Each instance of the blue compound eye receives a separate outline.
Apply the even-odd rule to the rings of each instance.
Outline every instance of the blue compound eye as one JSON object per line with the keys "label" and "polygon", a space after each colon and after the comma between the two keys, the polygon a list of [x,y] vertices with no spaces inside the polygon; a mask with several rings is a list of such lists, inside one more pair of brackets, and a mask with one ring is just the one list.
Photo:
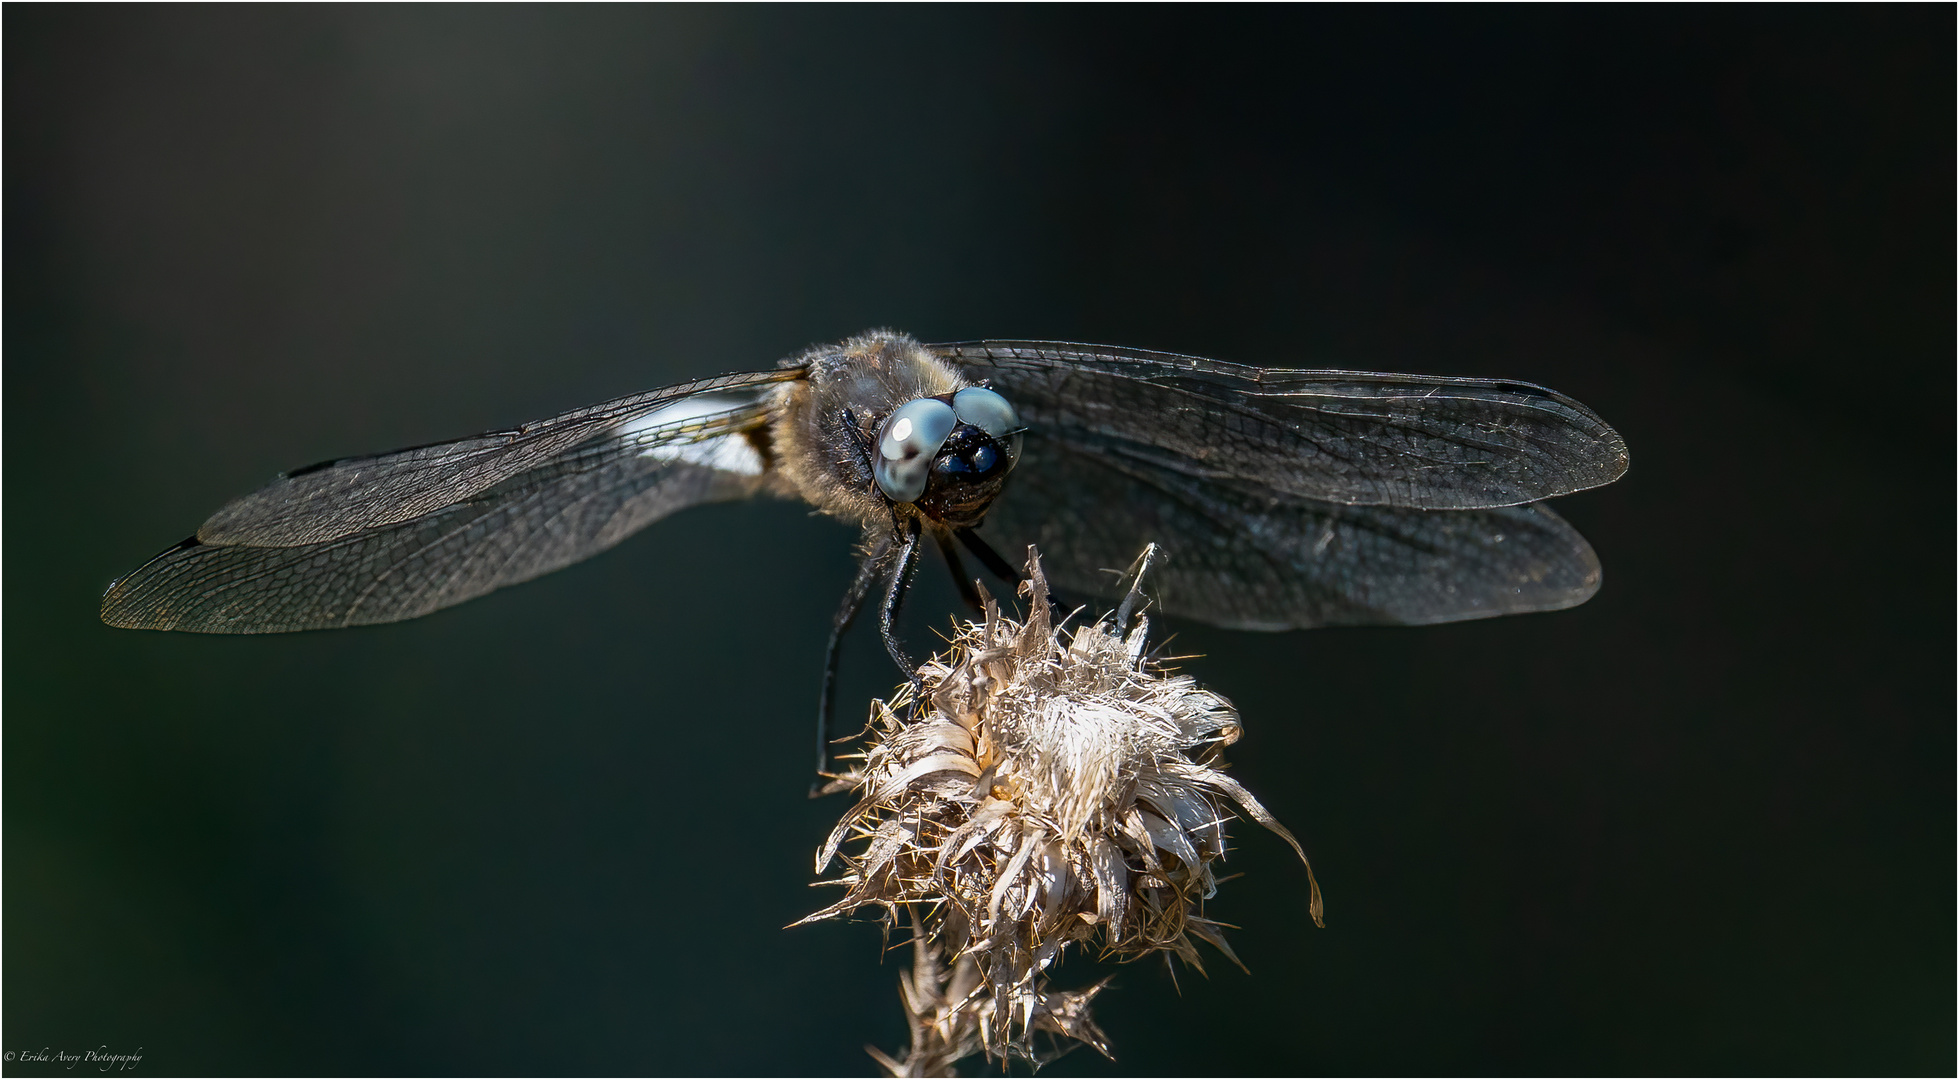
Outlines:
{"label": "blue compound eye", "polygon": [[888,417],[879,432],[874,472],[877,485],[886,496],[898,504],[916,501],[925,491],[932,461],[958,422],[954,408],[937,399],[918,399],[901,406]]}
{"label": "blue compound eye", "polygon": [[992,390],[981,387],[970,387],[959,391],[954,395],[953,406],[959,421],[984,431],[1006,448],[1010,464],[1017,461],[1021,445],[1020,431],[1023,427],[1016,410],[1003,396]]}
{"label": "blue compound eye", "polygon": [[[996,444],[983,438],[965,440],[965,445],[952,447],[935,459],[932,465],[932,473],[953,481],[969,481],[982,479],[995,471],[999,461],[999,452],[995,448]],[[956,444],[961,441],[956,435],[952,442]]]}
{"label": "blue compound eye", "polygon": [[952,402],[958,421],[977,427],[998,439],[1004,439],[1008,433],[1021,427],[1017,413],[1009,402],[997,392],[981,387],[970,387],[956,392]]}

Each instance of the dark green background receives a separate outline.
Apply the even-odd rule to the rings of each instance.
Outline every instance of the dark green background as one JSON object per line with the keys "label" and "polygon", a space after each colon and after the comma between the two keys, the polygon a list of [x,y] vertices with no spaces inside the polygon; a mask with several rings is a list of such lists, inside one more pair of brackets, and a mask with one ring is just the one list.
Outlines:
{"label": "dark green background", "polygon": [[[827,617],[849,575],[849,533],[786,502],[694,510],[574,570],[403,626],[245,640],[113,631],[95,621],[99,591],[231,497],[298,463],[459,435],[706,373],[763,367],[806,344],[888,324],[933,340],[1012,335],[1120,343],[1252,362],[1513,377],[1549,383],[1592,405],[1628,437],[1634,465],[1620,484],[1560,502],[1607,567],[1600,596],[1570,613],[1443,627],[1262,636],[1167,624],[1198,675],[1244,710],[1240,775],[1307,843],[1329,898],[1326,930],[1305,921],[1302,875],[1283,848],[1247,825],[1215,905],[1252,969],[1171,980],[1155,962],[1127,967],[1101,1005],[1119,1060],[1076,1054],[1056,1073],[1952,1073],[1954,1062],[1953,407],[1954,14],[1952,8],[1313,9],[9,8],[5,26],[5,1048],[143,1050],[142,1073],[864,1073],[863,1042],[900,1047],[896,968],[870,924],[780,929],[834,894],[809,888],[811,854],[844,804],[805,799],[808,727]],[[850,712],[893,679],[865,638],[845,659]],[[950,590],[931,572],[907,623],[918,641],[950,611]]]}

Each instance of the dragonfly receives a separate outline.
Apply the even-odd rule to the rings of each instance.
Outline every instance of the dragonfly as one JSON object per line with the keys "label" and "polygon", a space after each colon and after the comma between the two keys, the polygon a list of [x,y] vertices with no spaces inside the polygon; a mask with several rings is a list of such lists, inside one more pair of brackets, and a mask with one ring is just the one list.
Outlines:
{"label": "dragonfly", "polygon": [[859,567],[832,621],[818,712],[818,773],[827,769],[827,734],[843,637],[875,594],[881,641],[902,672],[915,670],[895,628],[902,599],[927,543],[941,552],[968,604],[981,603],[961,549],[1006,582],[1021,576],[1002,552],[1038,546],[1051,588],[1072,595],[1118,597],[1123,568],[1151,541],[1162,556],[1152,570],[1158,612],[1227,628],[1275,631],[1338,625],[1427,624],[1574,607],[1598,591],[1602,569],[1589,543],[1541,501],[1613,482],[1629,465],[1625,440],[1593,411],[1556,391],[1525,382],[1335,370],[1260,367],[1174,354],[1067,342],[995,340],[929,344],[883,329],[803,351],[766,370],[715,376],[616,399],[500,432],[298,468],[219,508],[190,536],[111,584],[100,617],[114,627],[211,633],[272,633],[389,623],[415,618],[576,563],[687,507],[767,495],[799,499],[861,530]]}

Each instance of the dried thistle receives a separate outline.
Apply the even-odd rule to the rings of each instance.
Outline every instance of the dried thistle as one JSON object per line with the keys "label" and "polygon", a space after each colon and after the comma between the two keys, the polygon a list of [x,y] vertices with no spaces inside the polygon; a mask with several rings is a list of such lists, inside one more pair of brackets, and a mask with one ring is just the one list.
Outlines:
{"label": "dried thistle", "polygon": [[[1162,951],[1203,970],[1193,939],[1205,940],[1242,968],[1216,922],[1203,916],[1201,902],[1215,893],[1214,865],[1226,852],[1227,802],[1285,839],[1305,862],[1299,843],[1243,787],[1223,772],[1222,751],[1242,730],[1229,701],[1164,668],[1146,653],[1147,621],[1136,614],[1153,546],[1132,567],[1129,595],[1115,614],[1070,632],[1055,624],[1036,552],[1029,550],[1026,621],[1015,622],[986,597],[984,621],[959,627],[945,655],[932,657],[889,702],[876,702],[863,764],[831,785],[862,793],[816,856],[820,875],[851,838],[863,847],[844,859],[844,898],[801,921],[838,917],[871,905],[910,927],[916,951],[913,971],[900,978],[913,1034],[905,1061],[871,1051],[893,1075],[952,1075],[952,1062],[975,1052],[1041,1064],[1081,1042],[1110,1053],[1087,1008],[1103,984],[1076,991],[1049,990],[1046,973],[1071,942],[1095,942],[1103,955],[1127,960]],[[1311,916],[1320,924],[1323,903],[1308,864]],[[1046,1052],[1035,1045],[1039,1032],[1058,1037]]]}

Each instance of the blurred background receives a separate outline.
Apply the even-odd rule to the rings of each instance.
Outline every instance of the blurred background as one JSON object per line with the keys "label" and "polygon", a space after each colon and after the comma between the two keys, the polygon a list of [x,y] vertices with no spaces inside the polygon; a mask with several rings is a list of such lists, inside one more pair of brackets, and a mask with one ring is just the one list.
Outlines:
{"label": "blurred background", "polygon": [[[766,367],[807,344],[887,325],[933,340],[1024,336],[1114,343],[1261,363],[1532,379],[1578,397],[1627,436],[1633,468],[1619,484],[1558,502],[1603,558],[1604,591],[1575,611],[1442,627],[1258,635],[1163,623],[1197,675],[1243,709],[1238,775],[1306,844],[1327,894],[1327,929],[1306,920],[1303,874],[1283,846],[1246,823],[1215,902],[1251,972],[1124,966],[1099,1007],[1118,1060],[1078,1051],[1053,1074],[1940,1073],[1954,1065],[1954,11],[1951,7],[1419,9],[8,7],[5,12],[4,1045],[142,1052],[145,1073],[867,1073],[863,1044],[902,1048],[897,972],[872,923],[781,929],[837,894],[810,887],[812,853],[846,804],[806,799],[809,729],[827,620],[850,575],[852,534],[785,501],[695,509],[575,568],[406,625],[238,640],[110,630],[95,618],[100,591],[229,499],[300,463],[457,436],[708,373]],[[846,714],[894,682],[868,635],[845,654]],[[946,625],[954,597],[934,570],[907,611],[914,641]],[[1103,971],[1077,958],[1057,976],[1079,986]]]}

